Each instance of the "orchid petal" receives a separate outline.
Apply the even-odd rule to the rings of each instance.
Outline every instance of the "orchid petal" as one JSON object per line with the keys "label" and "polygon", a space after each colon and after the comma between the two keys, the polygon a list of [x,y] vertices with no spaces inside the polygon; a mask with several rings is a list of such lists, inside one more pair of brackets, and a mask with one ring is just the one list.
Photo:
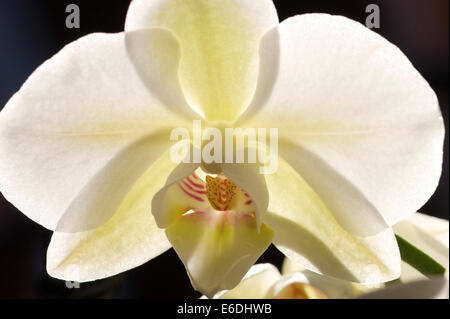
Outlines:
{"label": "orchid petal", "polygon": [[270,198],[269,209],[263,221],[275,231],[274,244],[287,256],[309,270],[345,280],[363,283],[375,283],[388,281],[398,278],[400,274],[400,256],[394,234],[391,229],[370,237],[358,237],[344,230],[336,220],[321,199],[293,168],[288,165],[284,160],[280,159],[277,173],[270,175],[266,175],[266,179]]}
{"label": "orchid petal", "polygon": [[[396,233],[430,256],[443,266],[448,269],[449,265],[449,222],[450,221],[418,213],[416,213],[406,219],[396,224],[393,228]],[[401,278],[402,282],[418,280],[426,278],[414,268],[403,262]]]}
{"label": "orchid petal", "polygon": [[231,289],[236,286],[261,254],[267,249],[273,239],[273,232],[270,228],[263,224],[258,233],[254,216],[249,214],[243,214],[227,211],[217,211],[207,210],[203,212],[195,212],[186,214],[175,220],[166,230],[167,237],[180,258],[183,262],[191,279],[192,286],[209,297],[221,290]]}
{"label": "orchid petal", "polygon": [[251,199],[255,208],[255,213],[258,230],[260,227],[269,203],[269,194],[267,188],[265,179],[263,174],[260,174],[258,165],[254,163],[231,163],[229,164],[225,163],[221,165],[223,173],[249,195],[249,199]]}
{"label": "orchid petal", "polygon": [[202,211],[210,207],[206,194],[206,187],[204,182],[198,178],[194,171],[198,168],[199,164],[193,164],[181,163],[171,174],[166,182],[165,186],[159,190],[152,200],[152,212],[157,224],[161,228],[166,228],[179,217],[190,210]]}
{"label": "orchid petal", "polygon": [[308,150],[280,140],[279,147],[280,156],[284,158],[308,183],[320,197],[331,211],[334,217],[342,227],[353,234],[363,236],[376,234],[384,230],[389,227],[379,212],[367,198],[354,185],[337,171],[328,165],[327,161],[320,158]]}
{"label": "orchid petal", "polygon": [[[125,45],[124,34],[92,34],[69,45],[35,71],[0,113],[0,184],[3,195],[28,217],[48,228],[71,232],[92,229],[107,221],[116,211],[122,200],[139,176],[170,146],[168,129],[186,123],[168,110],[142,83],[128,57]],[[67,220],[58,225],[64,213]]]}
{"label": "orchid petal", "polygon": [[249,106],[239,117],[235,125],[237,127],[241,127],[243,122],[244,123],[261,109],[266,103],[270,96],[278,77],[280,53],[279,34],[279,30],[278,26],[272,29],[265,34],[260,43],[259,54],[260,65],[259,69],[257,85],[255,91],[255,93]]}
{"label": "orchid petal", "polygon": [[[355,288],[353,283],[349,282],[350,281],[341,280],[323,275],[318,274],[314,272],[305,269],[299,270],[303,267],[293,262],[289,259],[285,258],[283,265],[283,271],[287,271],[289,268],[289,272],[284,273],[284,275],[290,275],[294,274],[301,273],[302,276],[298,277],[292,277],[291,283],[296,281],[309,284],[317,288],[325,294],[329,298],[335,299],[336,298],[352,298],[356,296],[357,292]],[[290,280],[285,280],[285,286]],[[282,287],[278,287],[278,291],[282,289]],[[290,271],[296,268],[296,271]]]}
{"label": "orchid petal", "polygon": [[298,273],[292,273],[284,276],[277,282],[273,286],[269,293],[270,299],[327,299],[328,297],[323,291],[316,286],[310,284],[309,279],[302,273],[296,272]]}
{"label": "orchid petal", "polygon": [[176,115],[182,115],[188,119],[195,118],[195,114],[189,106],[186,101],[180,85],[178,74],[178,70],[180,61],[180,49],[177,41],[169,31],[161,29],[152,29],[148,30],[139,30],[125,33],[126,48],[131,60],[134,65],[136,70],[142,81],[148,88],[162,103],[173,111]]}
{"label": "orchid petal", "polygon": [[150,212],[150,203],[153,196],[164,184],[167,178],[176,166],[169,158],[168,151],[154,163],[136,183],[126,197],[115,215],[102,226],[93,230],[74,233],[68,233],[54,232],[47,253],[47,270],[50,275],[60,279],[81,282],[95,280],[111,276],[138,266],[157,256],[171,247],[163,230],[158,228]]}
{"label": "orchid petal", "polygon": [[[380,36],[358,23],[345,18],[323,14],[309,14],[293,17],[281,23],[279,28],[280,62],[277,80],[267,102],[244,125],[250,127],[278,127],[280,139],[296,146],[290,152],[302,150],[317,160],[317,168],[300,154],[289,161],[314,189],[344,227],[358,235],[373,235],[383,228],[378,212],[390,226],[414,212],[426,202],[437,186],[441,172],[444,127],[436,96],[430,87],[399,49]],[[344,209],[351,203],[357,205],[351,210]],[[330,171],[334,177],[329,179]]]}
{"label": "orchid petal", "polygon": [[257,264],[252,267],[237,286],[231,290],[220,292],[213,297],[216,299],[263,299],[268,298],[268,294],[271,288],[281,277],[281,276],[277,268],[271,264]]}
{"label": "orchid petal", "polygon": [[304,267],[299,264],[294,262],[290,259],[288,258],[284,258],[281,270],[282,275],[286,275],[287,274],[297,272],[302,272],[306,270]]}
{"label": "orchid petal", "polygon": [[443,278],[439,279],[414,281],[404,284],[394,284],[387,287],[361,296],[360,299],[449,299],[449,283],[448,279]]}
{"label": "orchid petal", "polygon": [[268,0],[253,1],[249,0],[236,1],[232,0],[199,0],[195,1],[181,0],[135,0],[131,3],[127,16],[125,30],[130,31],[152,28],[162,28],[171,31],[179,42],[181,51],[181,62],[179,71],[180,79],[186,98],[194,109],[198,110],[209,120],[232,121],[241,113],[251,100],[255,90],[259,68],[258,59],[259,43],[264,34],[278,24],[278,17],[272,1]]}
{"label": "orchid petal", "polygon": [[374,290],[384,286],[383,283],[381,283],[366,285],[360,284],[338,279],[324,275],[321,275],[306,269],[302,266],[294,262],[290,258],[285,258],[282,265],[282,274],[286,275],[291,273],[300,272],[307,278],[307,282],[323,291],[329,298],[353,298],[360,295]]}

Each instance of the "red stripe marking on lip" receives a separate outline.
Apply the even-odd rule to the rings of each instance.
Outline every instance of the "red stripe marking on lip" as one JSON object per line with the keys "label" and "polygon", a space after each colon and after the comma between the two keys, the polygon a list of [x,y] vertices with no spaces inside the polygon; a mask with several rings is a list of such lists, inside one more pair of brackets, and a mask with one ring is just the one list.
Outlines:
{"label": "red stripe marking on lip", "polygon": [[204,185],[197,183],[193,182],[190,178],[189,176],[186,178],[189,183],[198,188],[204,189],[205,188]]}
{"label": "red stripe marking on lip", "polygon": [[245,202],[245,205],[250,205],[252,202],[252,200],[249,200]]}
{"label": "red stripe marking on lip", "polygon": [[193,198],[198,201],[203,202],[204,200],[204,199],[188,192],[188,191],[184,189],[180,183],[178,183],[178,185],[180,188],[184,193],[192,198]]}
{"label": "red stripe marking on lip", "polygon": [[203,194],[203,195],[207,193],[204,191],[199,190],[195,189],[183,180],[182,182],[184,186],[185,186],[190,190],[194,192],[199,194]]}

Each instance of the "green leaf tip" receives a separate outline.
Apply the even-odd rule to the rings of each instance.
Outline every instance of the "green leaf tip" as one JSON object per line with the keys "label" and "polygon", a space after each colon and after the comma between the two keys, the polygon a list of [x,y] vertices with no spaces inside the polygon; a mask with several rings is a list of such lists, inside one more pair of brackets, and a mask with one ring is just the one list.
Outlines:
{"label": "green leaf tip", "polygon": [[396,237],[402,260],[414,268],[427,277],[443,276],[446,270],[444,266],[443,266],[431,257],[400,236],[396,234]]}

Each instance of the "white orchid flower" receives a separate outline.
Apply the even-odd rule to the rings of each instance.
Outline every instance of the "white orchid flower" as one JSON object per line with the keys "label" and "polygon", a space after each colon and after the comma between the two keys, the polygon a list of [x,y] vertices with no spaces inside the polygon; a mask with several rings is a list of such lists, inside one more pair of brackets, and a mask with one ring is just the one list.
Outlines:
{"label": "white orchid flower", "polygon": [[445,278],[435,278],[433,279],[425,279],[413,281],[406,283],[389,286],[363,295],[358,298],[363,299],[449,299],[449,281]]}
{"label": "white orchid flower", "polygon": [[[47,272],[56,278],[84,282],[111,276],[145,263],[173,246],[186,267],[194,287],[209,296],[220,290],[233,288],[272,241],[287,256],[310,270],[343,279],[367,283],[383,282],[397,278],[400,273],[400,254],[391,226],[414,212],[428,200],[437,185],[441,171],[444,126],[435,93],[398,48],[360,24],[343,17],[320,14],[299,15],[280,23],[271,0],[134,0],[129,8],[124,32],[117,34],[92,34],[70,44],[36,70],[2,110],[0,117],[0,184],[3,195],[28,217],[54,232],[47,254]],[[193,120],[202,120],[206,127],[279,128],[279,164],[276,173],[260,175],[255,164],[219,163],[215,165],[181,163],[170,161],[170,133],[173,128],[190,128]],[[218,187],[224,189],[219,197],[211,190]],[[204,172],[220,174],[202,179]]]}
{"label": "white orchid flower", "polygon": [[366,286],[345,281],[314,273],[298,266],[294,272],[287,272],[293,269],[285,267],[287,258],[283,264],[282,275],[275,266],[271,264],[260,264],[254,265],[244,277],[240,284],[231,290],[218,292],[213,298],[216,299],[329,299],[327,298],[335,299],[362,298],[367,299],[390,298],[437,299],[448,298],[448,278],[421,279],[399,284],[395,284],[387,286],[382,285],[376,286]]}
{"label": "white orchid flower", "polygon": [[[362,295],[379,289],[384,287],[383,283],[362,284],[343,280],[315,273],[308,270],[288,258],[285,258],[282,265],[281,275],[288,278],[291,277],[297,280],[293,282],[310,284],[322,291],[327,298],[338,299],[356,298]],[[280,280],[279,287],[284,287],[286,280]]]}
{"label": "white orchid flower", "polygon": [[316,273],[308,270],[286,257],[283,262],[281,273],[274,265],[267,263],[254,265],[235,288],[218,292],[213,298],[216,299],[341,299],[356,298],[364,294],[372,292],[383,287],[383,284],[377,284],[365,285],[339,279]]}
{"label": "white orchid flower", "polygon": [[336,279],[318,274],[305,269],[299,270],[290,273],[283,270],[281,274],[274,265],[266,263],[254,265],[235,288],[227,291],[225,290],[218,293],[212,298],[217,299],[316,299],[339,298],[352,298],[357,295],[357,291],[353,286],[351,282]]}

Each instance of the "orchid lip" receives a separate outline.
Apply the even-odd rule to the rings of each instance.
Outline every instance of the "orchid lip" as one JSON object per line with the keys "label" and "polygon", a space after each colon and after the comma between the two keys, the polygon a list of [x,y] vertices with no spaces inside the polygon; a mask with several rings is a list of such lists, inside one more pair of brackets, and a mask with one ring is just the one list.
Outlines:
{"label": "orchid lip", "polygon": [[220,290],[229,289],[238,283],[261,254],[265,251],[272,241],[274,233],[272,229],[265,225],[258,227],[253,198],[223,173],[212,175],[207,174],[201,168],[181,179],[167,186],[162,192],[155,204],[160,214],[155,217],[164,221],[159,225],[164,228],[167,237],[185,266],[195,288],[210,296]]}

